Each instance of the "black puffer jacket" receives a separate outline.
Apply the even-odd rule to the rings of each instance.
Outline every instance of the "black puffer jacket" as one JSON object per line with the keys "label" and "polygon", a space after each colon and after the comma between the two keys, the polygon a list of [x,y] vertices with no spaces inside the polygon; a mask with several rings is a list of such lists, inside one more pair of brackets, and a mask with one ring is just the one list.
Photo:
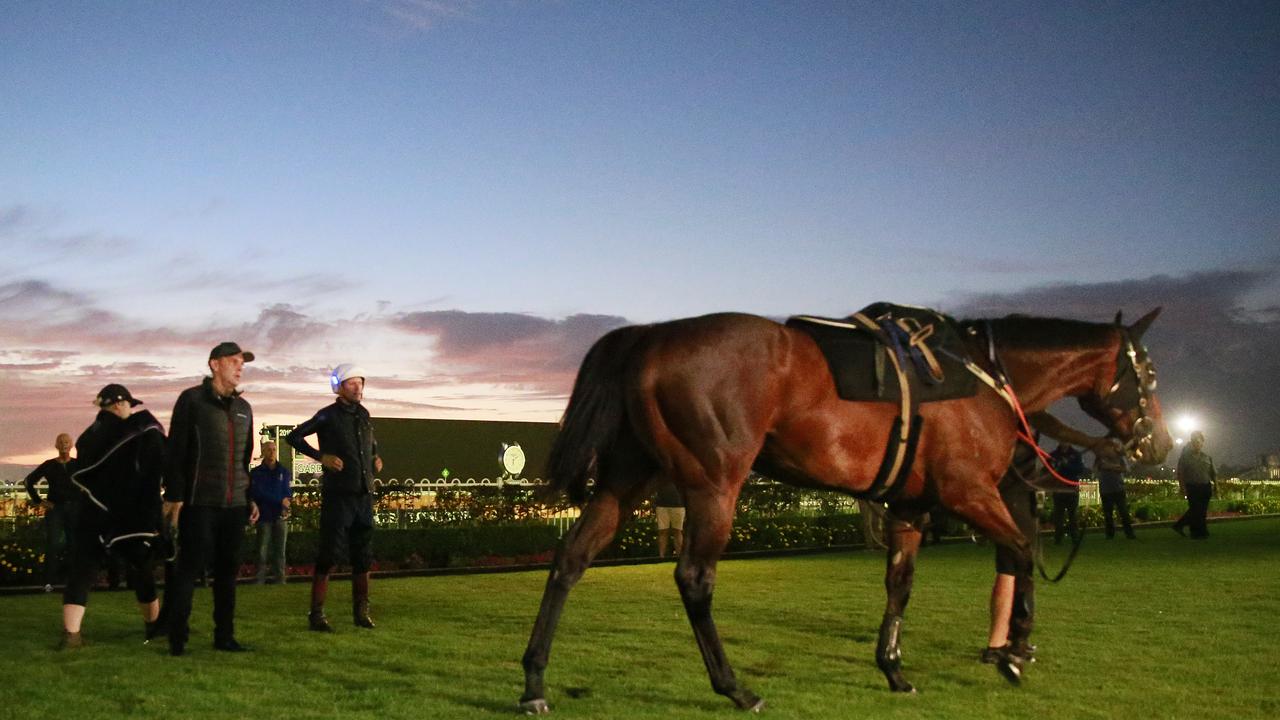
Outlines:
{"label": "black puffer jacket", "polygon": [[253,419],[251,406],[237,392],[223,399],[213,391],[211,378],[205,378],[201,385],[189,388],[179,395],[172,415],[164,479],[164,499],[171,502],[178,501],[200,506],[227,507],[245,506],[248,502],[249,465],[253,449]]}
{"label": "black puffer jacket", "polygon": [[[373,463],[378,451],[368,411],[361,405],[336,402],[319,411],[315,416],[295,428],[285,439],[290,445],[318,462],[323,454],[335,455],[343,460],[343,469],[337,472],[326,467],[323,472],[322,493],[365,494],[371,492],[374,475]],[[312,447],[305,438],[313,434],[318,436],[319,451]]]}
{"label": "black puffer jacket", "polygon": [[161,523],[160,487],[164,461],[165,439],[163,428],[150,412],[142,410],[124,420],[107,411],[100,411],[95,420],[81,435],[76,443],[78,464],[71,481],[85,494],[81,512],[100,515],[95,523],[111,537],[157,531]]}

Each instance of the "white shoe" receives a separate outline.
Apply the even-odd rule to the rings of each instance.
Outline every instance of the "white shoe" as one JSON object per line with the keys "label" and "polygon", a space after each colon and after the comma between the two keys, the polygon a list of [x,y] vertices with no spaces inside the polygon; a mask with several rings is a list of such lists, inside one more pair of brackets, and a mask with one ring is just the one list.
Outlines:
{"label": "white shoe", "polygon": [[45,584],[43,590],[46,593],[52,592],[53,588],[51,584]]}

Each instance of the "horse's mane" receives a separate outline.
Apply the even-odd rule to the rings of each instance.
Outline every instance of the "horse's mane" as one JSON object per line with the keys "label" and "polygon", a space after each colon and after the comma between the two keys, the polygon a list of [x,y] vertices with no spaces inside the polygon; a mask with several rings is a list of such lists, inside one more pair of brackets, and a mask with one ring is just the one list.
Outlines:
{"label": "horse's mane", "polygon": [[1096,346],[1105,341],[1113,325],[1055,318],[1046,318],[1015,314],[996,319],[984,320],[966,320],[961,324],[981,327],[987,324],[991,326],[997,345],[1027,348],[1058,349]]}

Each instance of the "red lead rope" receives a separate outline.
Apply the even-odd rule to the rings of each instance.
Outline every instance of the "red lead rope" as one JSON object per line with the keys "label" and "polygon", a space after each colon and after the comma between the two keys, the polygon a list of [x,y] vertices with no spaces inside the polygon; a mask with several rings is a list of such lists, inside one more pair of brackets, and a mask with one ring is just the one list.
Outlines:
{"label": "red lead rope", "polygon": [[1036,452],[1037,456],[1045,468],[1057,480],[1068,485],[1078,487],[1081,483],[1066,478],[1056,471],[1052,464],[1049,453],[1039,446],[1038,442],[1034,438],[1031,428],[1018,399],[1011,385],[1006,382],[1004,386],[1021,426],[1017,433],[1018,438],[1027,444]]}

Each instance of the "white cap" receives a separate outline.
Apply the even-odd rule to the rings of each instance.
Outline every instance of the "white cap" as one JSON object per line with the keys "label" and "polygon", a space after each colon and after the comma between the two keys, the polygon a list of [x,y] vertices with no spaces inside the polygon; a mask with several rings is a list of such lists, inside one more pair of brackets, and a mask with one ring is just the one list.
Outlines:
{"label": "white cap", "polygon": [[337,393],[342,383],[349,379],[357,377],[364,379],[366,378],[366,374],[362,367],[352,363],[344,363],[335,367],[331,373],[330,378],[330,384],[332,392]]}

